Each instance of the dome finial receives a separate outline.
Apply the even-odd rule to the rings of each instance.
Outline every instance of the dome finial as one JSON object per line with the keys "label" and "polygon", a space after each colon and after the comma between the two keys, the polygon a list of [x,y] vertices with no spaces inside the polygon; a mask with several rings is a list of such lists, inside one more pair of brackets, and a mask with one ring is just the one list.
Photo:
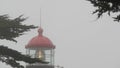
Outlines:
{"label": "dome finial", "polygon": [[40,27],[38,30],[39,35],[41,35],[42,37],[43,29]]}

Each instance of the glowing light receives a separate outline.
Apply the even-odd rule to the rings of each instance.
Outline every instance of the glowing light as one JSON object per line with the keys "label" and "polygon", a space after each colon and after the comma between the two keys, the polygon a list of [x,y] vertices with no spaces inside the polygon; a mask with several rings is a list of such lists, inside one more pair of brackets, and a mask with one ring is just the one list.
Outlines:
{"label": "glowing light", "polygon": [[43,58],[43,55],[41,51],[39,49],[38,54],[38,58],[41,58],[39,59]]}

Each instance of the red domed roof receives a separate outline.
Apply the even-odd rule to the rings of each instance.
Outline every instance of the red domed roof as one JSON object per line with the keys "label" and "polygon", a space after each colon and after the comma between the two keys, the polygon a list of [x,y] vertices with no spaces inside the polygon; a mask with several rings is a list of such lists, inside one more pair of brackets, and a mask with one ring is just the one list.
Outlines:
{"label": "red domed roof", "polygon": [[39,35],[37,36],[32,38],[27,45],[26,48],[40,48],[38,47],[42,48],[40,47],[47,48],[55,48],[55,47],[51,41],[52,40],[50,40],[46,37],[42,35],[43,31],[42,27],[41,29],[40,27],[38,30]]}

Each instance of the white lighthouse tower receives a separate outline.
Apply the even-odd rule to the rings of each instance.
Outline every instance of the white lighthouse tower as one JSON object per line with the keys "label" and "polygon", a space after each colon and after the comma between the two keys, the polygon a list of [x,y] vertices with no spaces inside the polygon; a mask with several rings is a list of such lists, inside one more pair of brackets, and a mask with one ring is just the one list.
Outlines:
{"label": "white lighthouse tower", "polygon": [[27,55],[31,56],[33,58],[39,58],[39,59],[50,63],[47,64],[43,64],[39,63],[29,64],[26,65],[26,68],[54,68],[54,51],[55,47],[51,41],[51,40],[44,36],[43,35],[43,30],[44,29],[40,28],[38,30],[38,35],[32,38],[26,46],[25,49],[26,47],[26,51]]}

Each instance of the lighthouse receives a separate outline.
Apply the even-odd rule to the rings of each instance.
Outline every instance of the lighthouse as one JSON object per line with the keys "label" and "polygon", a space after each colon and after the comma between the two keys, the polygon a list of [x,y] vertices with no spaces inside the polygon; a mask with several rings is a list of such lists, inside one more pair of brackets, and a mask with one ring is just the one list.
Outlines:
{"label": "lighthouse", "polygon": [[46,62],[48,62],[48,64],[36,63],[32,64],[28,64],[27,63],[26,68],[54,68],[54,56],[55,52],[54,51],[55,47],[51,40],[48,38],[44,36],[43,35],[43,29],[40,27],[38,30],[38,35],[32,38],[25,47],[26,49],[26,54],[30,56],[32,58],[37,58]]}

